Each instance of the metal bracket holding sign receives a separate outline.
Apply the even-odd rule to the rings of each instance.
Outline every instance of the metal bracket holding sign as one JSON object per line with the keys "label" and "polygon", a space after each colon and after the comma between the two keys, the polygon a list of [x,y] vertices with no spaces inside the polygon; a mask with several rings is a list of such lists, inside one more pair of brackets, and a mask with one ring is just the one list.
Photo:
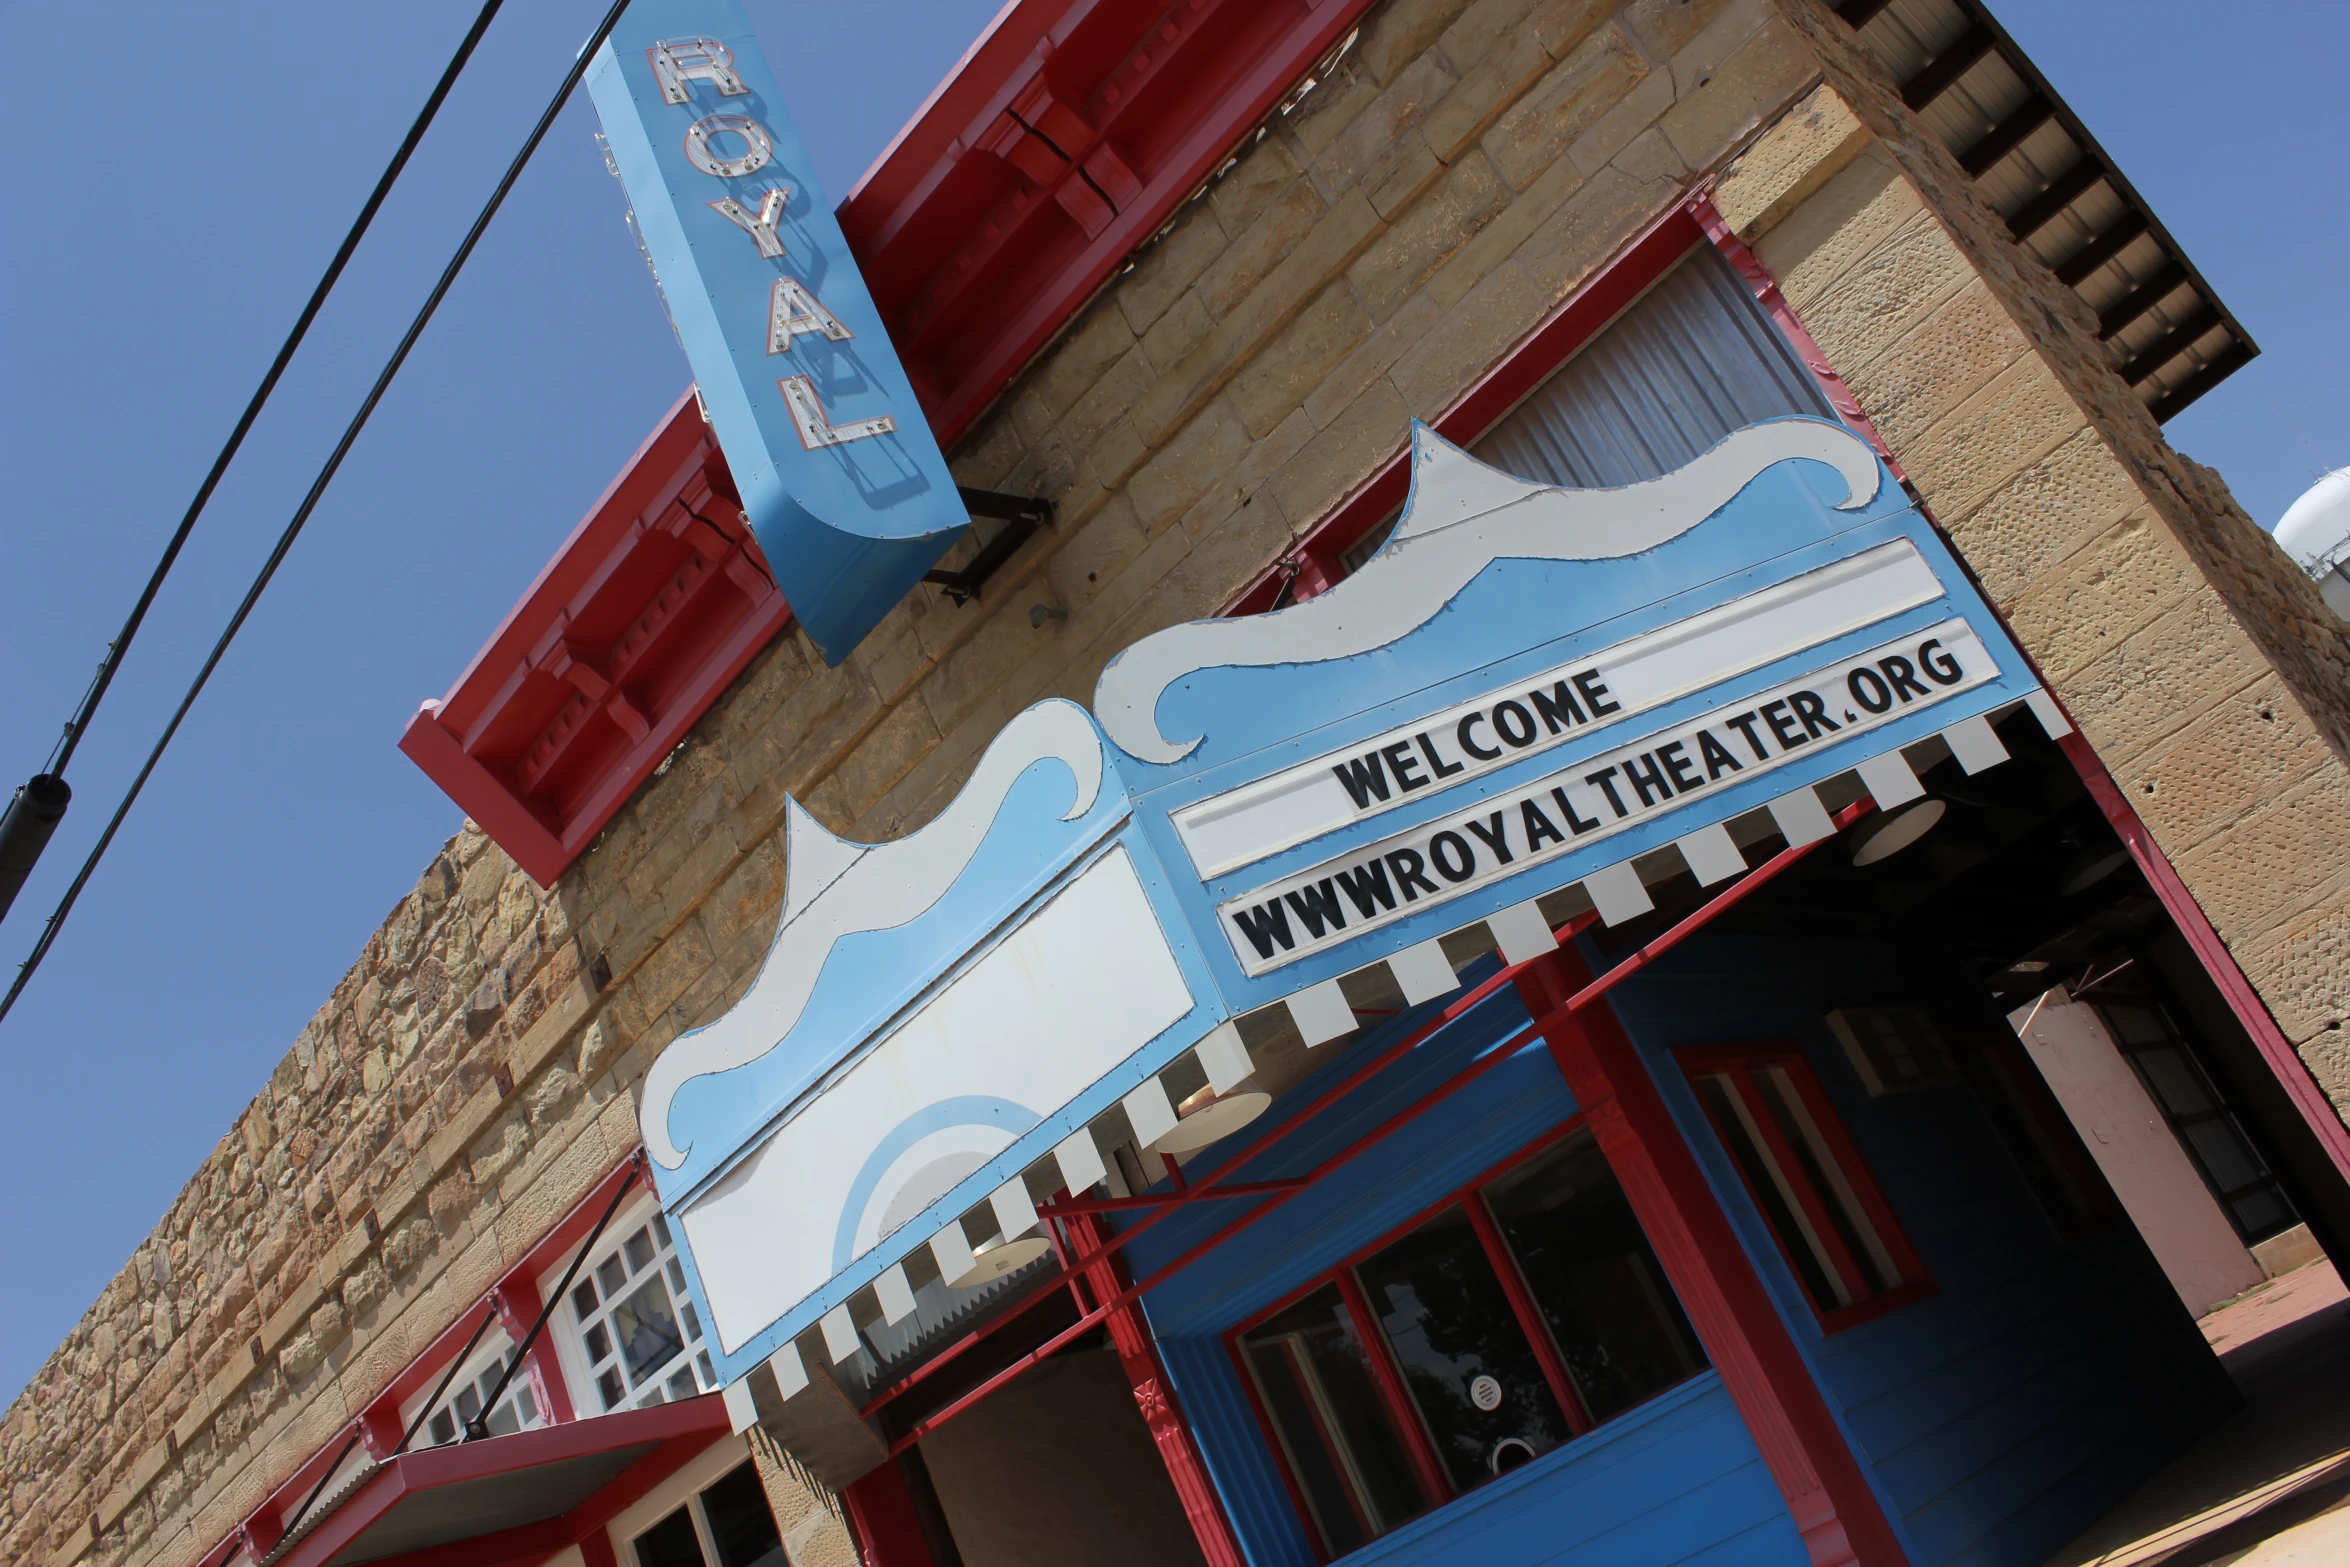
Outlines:
{"label": "metal bracket holding sign", "polygon": [[599,53],[586,78],[635,227],[764,554],[799,623],[835,666],[971,526],[963,502],[738,0],[637,0]]}
{"label": "metal bracket holding sign", "polygon": [[1049,499],[964,487],[959,493],[972,518],[987,517],[1007,524],[988,539],[962,568],[953,571],[931,570],[923,580],[939,587],[959,606],[978,598],[983,586],[1037,531],[1053,522],[1054,509]]}

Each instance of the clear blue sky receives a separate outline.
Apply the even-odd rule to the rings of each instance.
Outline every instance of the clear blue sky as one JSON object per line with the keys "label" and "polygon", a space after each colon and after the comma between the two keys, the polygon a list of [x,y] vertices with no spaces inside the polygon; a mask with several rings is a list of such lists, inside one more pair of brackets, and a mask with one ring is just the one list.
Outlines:
{"label": "clear blue sky", "polygon": [[[162,767],[33,987],[0,1031],[0,1185],[19,1194],[0,1214],[0,1398],[13,1396],[141,1240],[460,817],[393,746],[419,699],[439,695],[687,380],[578,102],[550,138]],[[0,788],[38,767],[218,442],[472,12],[474,0],[190,7],[131,0],[59,24],[53,11],[0,7],[0,51],[19,65],[0,110],[0,465]],[[2130,175],[2267,352],[2169,428],[2176,445],[2223,470],[2252,515],[2269,524],[2317,471],[2286,415],[2332,463],[2350,462],[2350,353],[2341,289],[2345,213],[2332,188],[2350,117],[2337,80],[2350,14],[2318,4],[2227,7],[2148,0],[2007,1],[2002,17]],[[74,768],[75,811],[0,933],[0,972],[11,973],[334,435],[602,5],[511,0],[177,571]],[[836,201],[974,38],[996,0],[749,0],[823,180]]]}

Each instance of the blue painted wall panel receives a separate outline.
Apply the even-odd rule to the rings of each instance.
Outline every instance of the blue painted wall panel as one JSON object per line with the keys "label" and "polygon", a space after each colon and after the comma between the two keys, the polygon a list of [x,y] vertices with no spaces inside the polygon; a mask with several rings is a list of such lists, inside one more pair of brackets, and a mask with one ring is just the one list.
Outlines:
{"label": "blue painted wall panel", "polygon": [[[1174,1389],[1253,1567],[1313,1567],[1317,1557],[1222,1334],[1271,1306],[1574,1114],[1573,1102],[1546,1050],[1536,1043],[1415,1120],[1144,1299]],[[1800,1538],[1718,1376],[1708,1371],[1561,1449],[1368,1545],[1349,1561],[1516,1567],[1563,1561],[1643,1567],[1704,1563],[1794,1567],[1805,1560]],[[1506,989],[1264,1156],[1255,1154],[1295,1113],[1256,1128],[1218,1163],[1239,1162],[1243,1179],[1296,1173],[1363,1134],[1525,1027],[1526,1013]],[[1186,1210],[1132,1245],[1135,1269],[1147,1274],[1244,1208],[1236,1203]],[[1321,1088],[1427,1020],[1426,1009],[1393,1019],[1284,1097],[1301,1107]],[[1490,959],[1468,975],[1472,983],[1491,971]]]}
{"label": "blue painted wall panel", "polygon": [[[1913,1002],[1984,1028],[2005,1028],[1953,955],[1910,946],[1708,933],[1617,992],[1617,1010],[1651,1067],[1920,1567],[2032,1567],[2224,1414],[2234,1400],[2223,1374],[2126,1219],[2069,1243],[2047,1221],[1969,1089],[1954,1086],[1870,1100],[1825,1026],[1825,1012],[1840,1006]],[[1825,1335],[1669,1053],[1686,1045],[1799,1043],[1937,1287],[1935,1295],[1834,1335]]]}

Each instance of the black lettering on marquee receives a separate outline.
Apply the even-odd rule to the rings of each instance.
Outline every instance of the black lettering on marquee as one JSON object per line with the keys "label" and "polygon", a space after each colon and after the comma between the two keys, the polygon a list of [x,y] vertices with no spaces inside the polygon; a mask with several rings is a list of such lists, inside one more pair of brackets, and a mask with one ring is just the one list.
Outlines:
{"label": "black lettering on marquee", "polygon": [[1418,775],[1419,761],[1411,755],[1409,741],[1402,741],[1381,748],[1379,754],[1384,757],[1397,784],[1407,793],[1429,785],[1432,780]]}
{"label": "black lettering on marquee", "polygon": [[1791,750],[1809,742],[1809,737],[1799,731],[1785,699],[1776,699],[1760,707],[1761,717],[1769,727],[1783,750]]}
{"label": "black lettering on marquee", "polygon": [[1589,722],[1564,679],[1555,682],[1550,693],[1532,690],[1527,693],[1551,735],[1562,733],[1570,724],[1579,725]]}
{"label": "black lettering on marquee", "polygon": [[1397,905],[1395,893],[1389,885],[1385,863],[1374,857],[1360,866],[1336,872],[1335,879],[1357,908],[1360,918],[1372,919],[1380,909],[1393,910]]}
{"label": "black lettering on marquee", "polygon": [[1414,739],[1437,778],[1447,777],[1465,770],[1465,764],[1445,761],[1435,749],[1426,732],[1420,732]]}
{"label": "black lettering on marquee", "polygon": [[1486,721],[1486,713],[1472,712],[1461,719],[1456,728],[1456,740],[1462,751],[1479,760],[1492,760],[1504,754],[1499,747],[1481,748],[1470,737],[1471,726]]}
{"label": "black lettering on marquee", "polygon": [[1703,784],[1697,776],[1694,765],[1685,755],[1685,742],[1676,740],[1659,746],[1654,753],[1679,791],[1686,792]]}
{"label": "black lettering on marquee", "polygon": [[1408,848],[1388,852],[1385,857],[1386,863],[1394,873],[1397,888],[1407,903],[1415,900],[1419,890],[1433,895],[1439,893],[1440,888],[1425,875],[1425,862],[1418,852]]}
{"label": "black lettering on marquee", "polygon": [[1295,944],[1280,900],[1276,899],[1269,904],[1235,911],[1232,917],[1262,958],[1269,958],[1274,954],[1276,940],[1282,951],[1292,950]]}
{"label": "black lettering on marquee", "polygon": [[1878,660],[1878,665],[1890,682],[1894,692],[1905,705],[1915,697],[1924,697],[1930,694],[1926,686],[1919,681],[1909,660],[1899,655],[1889,655]]}
{"label": "black lettering on marquee", "polygon": [[1521,800],[1522,823],[1527,841],[1527,851],[1531,854],[1539,852],[1546,839],[1561,842],[1567,842],[1567,836],[1554,825],[1532,798]]}
{"label": "black lettering on marquee", "polygon": [[1670,799],[1675,792],[1654,756],[1644,753],[1623,763],[1623,776],[1636,792],[1644,808]]}
{"label": "black lettering on marquee", "polygon": [[[1436,833],[1429,842],[1429,856],[1437,871],[1449,881],[1457,883],[1464,881],[1474,874],[1475,862],[1473,850],[1459,834],[1447,830]],[[1457,856],[1457,869],[1454,861]]]}
{"label": "black lettering on marquee", "polygon": [[1373,798],[1385,802],[1389,797],[1389,788],[1379,752],[1374,751],[1360,758],[1350,758],[1334,766],[1332,770],[1344,787],[1358,809],[1365,809]]}
{"label": "black lettering on marquee", "polygon": [[1620,704],[1609,699],[1609,688],[1598,678],[1598,672],[1595,668],[1578,673],[1572,677],[1575,686],[1594,717],[1621,711]]}
{"label": "black lettering on marquee", "polygon": [[1496,810],[1486,822],[1470,818],[1463,824],[1486,844],[1500,864],[1510,863],[1515,856],[1507,844],[1503,812]]}
{"label": "black lettering on marquee", "polygon": [[1742,765],[1729,750],[1713,737],[1710,731],[1701,728],[1696,737],[1701,756],[1707,768],[1707,782],[1717,779],[1726,771],[1731,772],[1742,770]]}
{"label": "black lettering on marquee", "polygon": [[1521,705],[1513,700],[1503,700],[1493,709],[1492,723],[1499,737],[1512,748],[1522,748],[1532,743],[1537,736],[1533,716]]}
{"label": "black lettering on marquee", "polygon": [[1324,936],[1326,924],[1330,930],[1344,929],[1344,915],[1330,878],[1324,878],[1318,883],[1308,884],[1286,894],[1286,901],[1295,912],[1311,937],[1318,939]]}
{"label": "black lettering on marquee", "polygon": [[1850,671],[1847,678],[1848,690],[1857,704],[1872,715],[1886,712],[1893,705],[1893,696],[1885,681],[1874,669],[1863,666]]}
{"label": "black lettering on marquee", "polygon": [[1563,787],[1555,787],[1551,790],[1554,799],[1572,831],[1578,836],[1595,830],[1602,824],[1596,819],[1588,819],[1580,816]]}
{"label": "black lettering on marquee", "polygon": [[1616,789],[1611,777],[1619,770],[1611,766],[1587,777],[1582,781],[1601,790],[1619,818],[1630,815]]}
{"label": "black lettering on marquee", "polygon": [[1963,677],[1963,671],[1957,661],[1947,650],[1942,650],[1941,638],[1932,638],[1920,644],[1917,654],[1918,661],[1929,679],[1939,685],[1948,686],[1958,683]]}
{"label": "black lettering on marquee", "polygon": [[1753,752],[1756,760],[1767,761],[1770,755],[1755,732],[1757,716],[1754,710],[1725,719],[1726,724],[1740,732]]}
{"label": "black lettering on marquee", "polygon": [[1816,693],[1807,689],[1791,693],[1789,700],[1802,721],[1808,737],[1816,738],[1821,734],[1838,730],[1842,726],[1827,716],[1823,699]]}

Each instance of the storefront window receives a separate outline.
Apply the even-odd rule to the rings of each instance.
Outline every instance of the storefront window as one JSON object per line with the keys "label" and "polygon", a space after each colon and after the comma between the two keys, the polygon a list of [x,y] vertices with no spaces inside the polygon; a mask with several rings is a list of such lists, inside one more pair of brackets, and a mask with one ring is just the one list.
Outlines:
{"label": "storefront window", "polygon": [[1283,1460],[1329,1556],[1343,1555],[1438,1500],[1469,1491],[1542,1456],[1706,1366],[1702,1352],[1612,1173],[1588,1133],[1578,1130],[1385,1243],[1235,1341]]}
{"label": "storefront window", "polygon": [[1331,1555],[1344,1554],[1420,1512],[1424,1504],[1395,1420],[1380,1395],[1367,1348],[1335,1284],[1330,1284],[1243,1336],[1243,1354],[1299,1492]]}
{"label": "storefront window", "polygon": [[1602,1421],[1652,1396],[1703,1367],[1705,1359],[1623,1193],[1593,1141],[1583,1135],[1494,1182],[1484,1195],[1592,1419]]}
{"label": "storefront window", "polygon": [[1356,1271],[1412,1398],[1455,1489],[1464,1491],[1550,1451],[1570,1436],[1566,1419],[1489,1257],[1463,1208],[1453,1207],[1362,1263]]}

